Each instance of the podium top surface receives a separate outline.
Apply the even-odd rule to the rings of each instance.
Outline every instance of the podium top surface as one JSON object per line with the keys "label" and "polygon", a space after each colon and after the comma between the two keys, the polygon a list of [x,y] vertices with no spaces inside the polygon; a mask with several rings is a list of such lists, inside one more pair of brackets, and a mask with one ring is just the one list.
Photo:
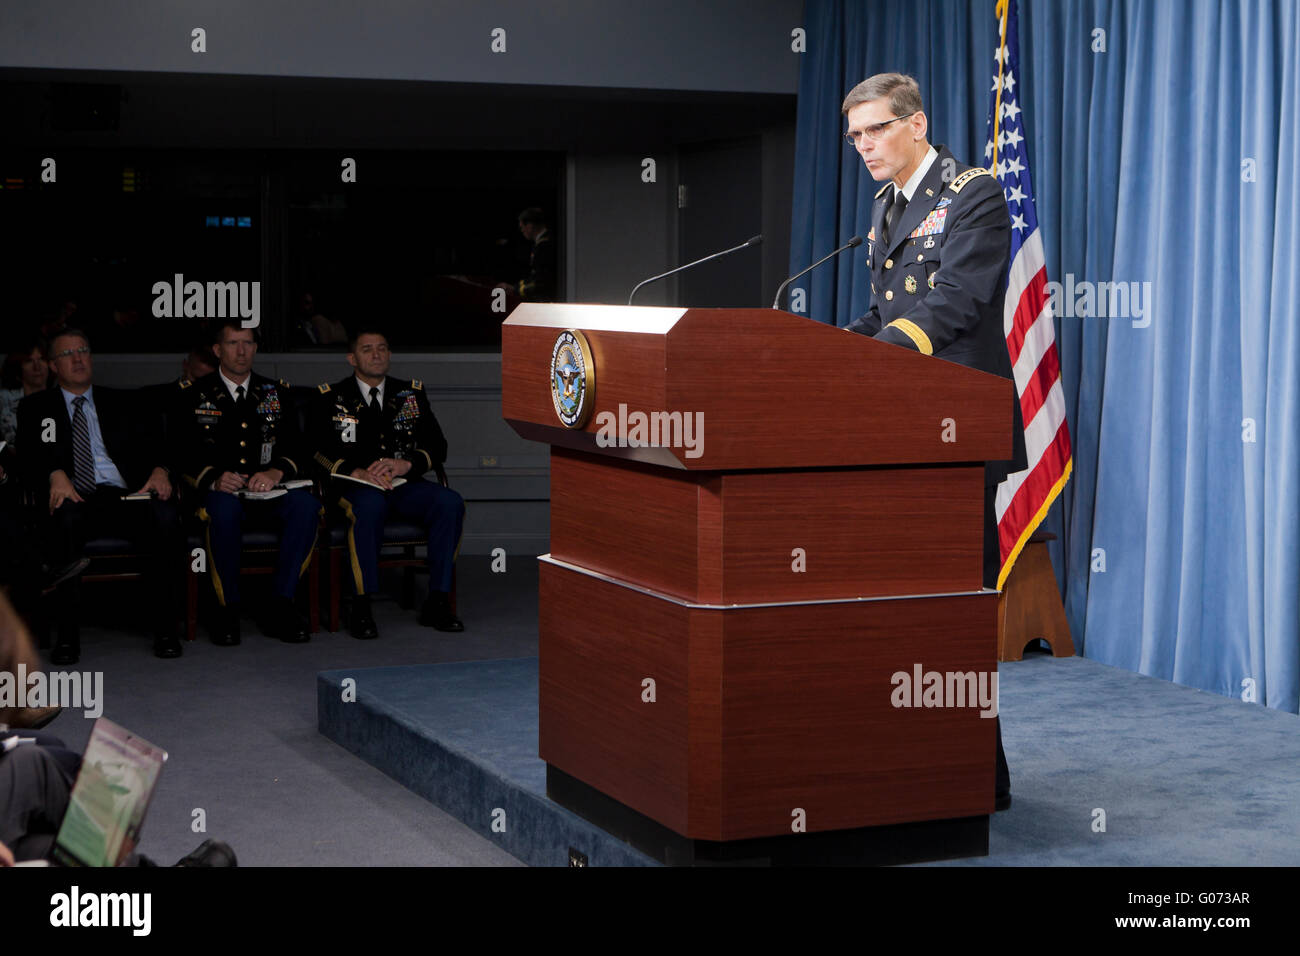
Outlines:
{"label": "podium top surface", "polygon": [[[579,450],[690,470],[727,470],[999,461],[1011,457],[1015,385],[1009,380],[785,312],[766,309],[715,309],[524,303],[502,324],[503,415],[522,437]],[[580,421],[566,426],[560,403],[573,403],[580,394],[585,412]],[[562,349],[561,337],[576,330],[579,349]],[[556,372],[552,361],[571,362]]]}

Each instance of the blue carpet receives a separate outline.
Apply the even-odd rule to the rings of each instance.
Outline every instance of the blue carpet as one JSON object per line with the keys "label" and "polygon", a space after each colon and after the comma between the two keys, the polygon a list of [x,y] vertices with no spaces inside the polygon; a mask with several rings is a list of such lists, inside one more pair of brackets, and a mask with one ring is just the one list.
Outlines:
{"label": "blue carpet", "polygon": [[[989,856],[933,865],[1131,866],[1292,865],[1300,856],[1300,783],[1294,769],[1300,759],[1300,718],[1081,659],[1031,655],[1021,662],[1001,665],[1000,695],[1004,740],[1012,773],[1014,806],[992,818]],[[318,677],[318,718],[321,733],[359,755],[518,859],[533,865],[566,865],[570,845],[588,854],[591,865],[653,865],[653,861],[545,798],[545,765],[537,756],[537,660],[519,659],[328,671]],[[356,680],[357,703],[342,703],[341,683],[348,676]],[[504,833],[492,830],[493,811],[504,809]]]}
{"label": "blue carpet", "polygon": [[[1001,711],[1005,746],[1012,774],[1013,807],[993,817],[989,858],[955,861],[956,865],[1213,866],[1294,866],[1300,855],[1300,717],[1080,658],[1054,659],[1044,654],[1000,666]],[[1098,810],[1104,811],[1105,832],[1093,829]]]}

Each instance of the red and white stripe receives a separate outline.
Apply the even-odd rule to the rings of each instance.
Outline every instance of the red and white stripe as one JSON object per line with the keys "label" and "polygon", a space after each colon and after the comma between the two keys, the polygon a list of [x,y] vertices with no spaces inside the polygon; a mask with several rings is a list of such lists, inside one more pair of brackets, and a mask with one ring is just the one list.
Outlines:
{"label": "red and white stripe", "polygon": [[1023,416],[1028,469],[1009,475],[997,490],[995,507],[1002,564],[997,585],[1001,588],[1015,560],[1068,477],[1072,465],[1071,448],[1051,306],[1047,290],[1047,274],[1040,230],[1036,229],[1024,241],[1009,271],[1004,310],[1004,329]]}

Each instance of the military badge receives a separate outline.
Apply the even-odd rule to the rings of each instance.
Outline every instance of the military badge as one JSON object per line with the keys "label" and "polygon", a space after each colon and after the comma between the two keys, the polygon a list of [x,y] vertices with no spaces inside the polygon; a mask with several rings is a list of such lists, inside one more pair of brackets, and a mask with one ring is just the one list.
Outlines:
{"label": "military badge", "polygon": [[551,364],[551,387],[553,402],[557,417],[569,428],[581,428],[586,422],[594,405],[595,383],[595,364],[591,347],[581,332],[576,330],[566,330],[559,335],[553,348]]}
{"label": "military badge", "polygon": [[198,424],[209,427],[219,423],[222,412],[215,404],[206,398],[194,410]]}
{"label": "military badge", "polygon": [[937,273],[931,273],[927,280],[928,287],[931,289],[935,289],[935,277]]}
{"label": "military badge", "polygon": [[907,275],[904,282],[905,290],[910,294],[915,294],[917,291],[918,285],[915,277],[911,275]]}
{"label": "military badge", "polygon": [[935,247],[935,241],[933,236],[928,236],[923,244],[923,248],[930,249]]}
{"label": "military badge", "polygon": [[397,414],[392,423],[396,429],[405,432],[411,432],[419,415],[418,401],[413,391],[407,390],[397,396],[403,399]]}
{"label": "military badge", "polygon": [[935,210],[939,210],[943,209],[951,204],[951,197],[947,196],[942,196],[935,207]]}
{"label": "military badge", "polygon": [[937,234],[944,231],[947,210],[937,208],[929,213],[914,232],[910,234],[908,238],[915,238]]}
{"label": "military badge", "polygon": [[270,422],[279,416],[281,409],[278,393],[273,385],[266,385],[264,389],[264,394],[256,409],[257,414],[264,417]]}

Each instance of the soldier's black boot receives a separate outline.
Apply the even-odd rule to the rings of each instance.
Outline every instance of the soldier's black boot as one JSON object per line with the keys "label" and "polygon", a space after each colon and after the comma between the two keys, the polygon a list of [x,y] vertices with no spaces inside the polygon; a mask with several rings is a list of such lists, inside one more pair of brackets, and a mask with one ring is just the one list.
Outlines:
{"label": "soldier's black boot", "polygon": [[237,605],[229,605],[218,608],[211,633],[212,642],[219,646],[232,646],[237,645],[241,642],[239,609]]}
{"label": "soldier's black boot", "polygon": [[379,635],[371,611],[371,604],[369,595],[359,595],[354,598],[349,621],[349,631],[354,638],[365,640],[376,639]]}
{"label": "soldier's black boot", "polygon": [[432,627],[443,632],[460,632],[464,630],[464,626],[451,609],[449,595],[445,592],[431,591],[426,599],[419,616],[419,623],[423,626]]}

